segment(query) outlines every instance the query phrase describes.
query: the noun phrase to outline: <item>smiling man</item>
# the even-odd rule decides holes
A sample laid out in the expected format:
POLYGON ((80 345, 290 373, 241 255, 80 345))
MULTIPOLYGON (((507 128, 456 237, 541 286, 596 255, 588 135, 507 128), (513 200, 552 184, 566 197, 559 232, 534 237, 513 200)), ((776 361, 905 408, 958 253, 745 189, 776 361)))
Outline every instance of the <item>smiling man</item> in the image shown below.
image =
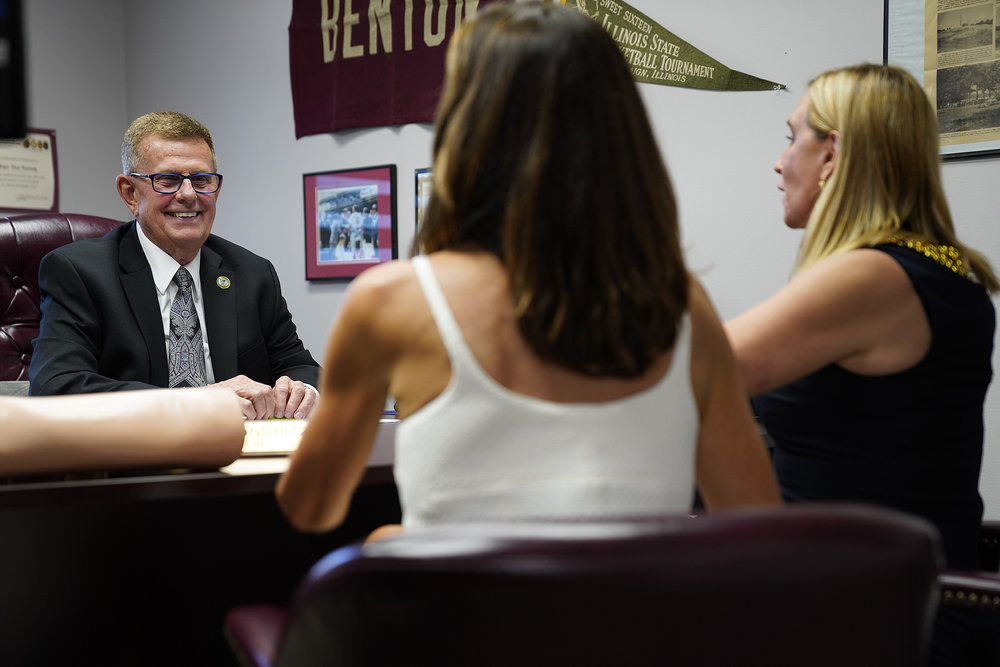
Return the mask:
POLYGON ((117 191, 135 218, 102 238, 73 242, 46 255, 39 268, 42 320, 29 371, 31 395, 86 393, 165 387, 222 385, 239 394, 246 418, 307 417, 315 403, 318 366, 297 335, 271 262, 211 233, 222 184, 211 134, 201 123, 179 112, 157 112, 138 117, 126 132, 122 148, 123 173, 116 178, 117 191))

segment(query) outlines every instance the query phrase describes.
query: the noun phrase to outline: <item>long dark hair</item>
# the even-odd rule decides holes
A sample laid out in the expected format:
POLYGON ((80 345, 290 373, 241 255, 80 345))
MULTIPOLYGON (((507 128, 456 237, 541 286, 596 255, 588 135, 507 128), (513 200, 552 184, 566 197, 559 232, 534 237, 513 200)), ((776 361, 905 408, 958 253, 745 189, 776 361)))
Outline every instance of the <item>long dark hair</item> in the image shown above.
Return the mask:
POLYGON ((687 308, 687 274, 680 249, 676 201, 644 108, 624 57, 603 28, 574 10, 551 4, 521 2, 491 5, 461 27, 449 45, 446 82, 436 122, 432 191, 415 245, 422 252, 470 247, 494 253, 507 267, 520 330, 538 356, 587 375, 636 377, 673 346, 679 318, 687 308))

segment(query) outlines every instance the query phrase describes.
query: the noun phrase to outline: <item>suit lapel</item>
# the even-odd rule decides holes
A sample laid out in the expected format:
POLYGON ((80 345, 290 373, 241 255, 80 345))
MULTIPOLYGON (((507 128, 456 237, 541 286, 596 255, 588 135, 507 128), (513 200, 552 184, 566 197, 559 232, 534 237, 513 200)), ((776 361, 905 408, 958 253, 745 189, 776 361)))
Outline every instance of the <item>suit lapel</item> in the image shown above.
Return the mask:
POLYGON ((201 261, 201 284, 205 314, 205 323, 216 382, 231 378, 237 375, 237 307, 235 283, 236 279, 233 271, 222 268, 222 258, 218 253, 203 245, 201 261))
POLYGON ((136 222, 129 228, 119 245, 119 266, 122 272, 120 278, 122 287, 143 337, 149 357, 150 384, 166 387, 168 382, 168 369, 163 326, 150 267, 141 248, 137 235, 136 222))

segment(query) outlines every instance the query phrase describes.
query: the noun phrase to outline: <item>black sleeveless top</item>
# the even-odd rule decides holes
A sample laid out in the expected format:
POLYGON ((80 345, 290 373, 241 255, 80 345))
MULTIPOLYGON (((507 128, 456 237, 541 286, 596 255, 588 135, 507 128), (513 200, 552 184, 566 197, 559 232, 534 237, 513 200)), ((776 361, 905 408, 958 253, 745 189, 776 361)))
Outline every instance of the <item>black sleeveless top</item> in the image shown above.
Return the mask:
POLYGON ((904 372, 883 376, 860 376, 832 364, 802 379, 754 399, 754 409, 775 443, 774 464, 785 501, 860 501, 898 509, 930 519, 941 532, 947 564, 951 568, 974 569, 978 568, 978 540, 983 508, 978 489, 983 443, 983 403, 992 374, 991 363, 995 323, 994 307, 984 287, 942 265, 940 259, 892 243, 875 246, 893 257, 906 271, 924 307, 933 334, 930 349, 922 361, 904 372))

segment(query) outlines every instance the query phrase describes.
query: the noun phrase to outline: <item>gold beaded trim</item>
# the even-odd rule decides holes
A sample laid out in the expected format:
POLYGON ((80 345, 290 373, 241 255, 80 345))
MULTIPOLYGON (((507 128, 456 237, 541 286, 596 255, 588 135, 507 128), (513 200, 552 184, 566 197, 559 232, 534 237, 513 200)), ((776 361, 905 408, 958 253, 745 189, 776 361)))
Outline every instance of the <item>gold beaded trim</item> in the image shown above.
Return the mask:
POLYGON ((957 248, 950 245, 928 243, 900 236, 892 236, 886 242, 914 250, 939 263, 957 274, 970 279, 969 268, 962 258, 957 248))
POLYGON ((964 590, 960 588, 946 587, 942 592, 942 600, 947 604, 957 606, 963 606, 975 608, 986 609, 1000 610, 1000 595, 983 592, 978 593, 973 590, 964 590))

